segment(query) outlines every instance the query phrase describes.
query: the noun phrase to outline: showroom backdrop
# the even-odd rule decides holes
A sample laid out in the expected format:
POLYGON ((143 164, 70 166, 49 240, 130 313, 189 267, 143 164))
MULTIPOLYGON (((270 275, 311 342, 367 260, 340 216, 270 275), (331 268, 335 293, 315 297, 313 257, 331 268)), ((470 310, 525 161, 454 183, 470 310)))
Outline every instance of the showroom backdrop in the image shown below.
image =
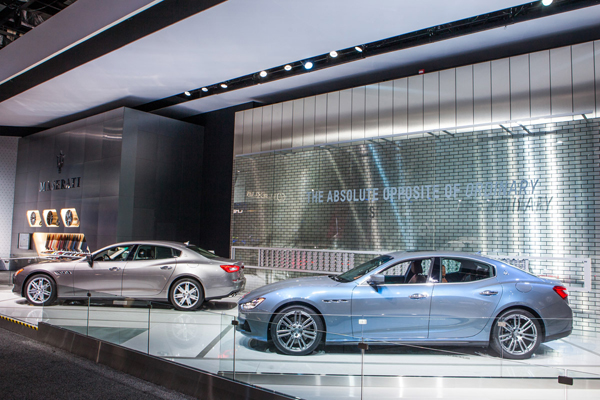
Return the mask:
POLYGON ((598 241, 599 145, 598 92, 600 42, 576 45, 345 90, 236 113, 232 211, 232 241, 236 256, 255 266, 312 269, 311 265, 335 263, 340 271, 365 258, 361 251, 445 249, 513 257, 522 261, 536 273, 560 277, 572 288, 571 303, 575 309, 577 328, 598 332, 599 291, 597 279, 600 248, 598 241), (329 262, 321 249, 350 251, 329 262), (297 253, 273 249, 304 249, 297 253), (262 248, 257 251, 238 247, 262 248))

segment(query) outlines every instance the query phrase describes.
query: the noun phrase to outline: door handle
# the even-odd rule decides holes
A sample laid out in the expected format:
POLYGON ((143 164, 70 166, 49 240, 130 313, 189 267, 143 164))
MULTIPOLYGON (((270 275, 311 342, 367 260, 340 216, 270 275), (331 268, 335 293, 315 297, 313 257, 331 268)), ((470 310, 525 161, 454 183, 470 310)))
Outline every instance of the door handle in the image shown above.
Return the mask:
POLYGON ((426 298, 429 296, 426 294, 420 293, 416 293, 409 296, 410 299, 419 299, 426 298))
POLYGON ((118 271, 121 269, 118 267, 113 267, 109 268, 109 271, 118 271))
POLYGON ((159 268, 162 270, 170 270, 174 267, 170 266, 163 266, 159 268))
POLYGON ((482 295, 486 296, 490 296, 497 295, 498 293, 498 291, 485 290, 485 291, 479 293, 482 295))

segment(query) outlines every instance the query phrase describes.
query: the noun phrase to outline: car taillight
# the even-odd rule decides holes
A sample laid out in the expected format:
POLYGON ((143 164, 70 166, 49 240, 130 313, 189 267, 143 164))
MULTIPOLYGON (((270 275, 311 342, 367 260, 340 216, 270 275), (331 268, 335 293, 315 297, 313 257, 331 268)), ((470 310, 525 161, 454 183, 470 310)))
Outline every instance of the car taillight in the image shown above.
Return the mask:
POLYGON ((237 272, 241 269, 240 268, 238 265, 221 265, 220 267, 225 271, 228 273, 232 273, 237 272))
POLYGON ((562 286, 554 286, 553 289, 562 299, 566 299, 568 297, 567 288, 562 286))

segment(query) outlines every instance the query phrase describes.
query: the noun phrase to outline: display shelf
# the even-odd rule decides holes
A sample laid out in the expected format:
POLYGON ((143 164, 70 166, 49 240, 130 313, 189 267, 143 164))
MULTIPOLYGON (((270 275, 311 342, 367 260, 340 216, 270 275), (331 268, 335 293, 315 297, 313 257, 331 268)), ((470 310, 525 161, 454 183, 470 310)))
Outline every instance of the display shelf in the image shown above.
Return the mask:
POLYGON ((73 234, 61 234, 37 232, 33 234, 33 240, 36 250, 40 256, 54 256, 73 257, 82 256, 89 253, 89 248, 86 241, 85 235, 81 233, 73 234))

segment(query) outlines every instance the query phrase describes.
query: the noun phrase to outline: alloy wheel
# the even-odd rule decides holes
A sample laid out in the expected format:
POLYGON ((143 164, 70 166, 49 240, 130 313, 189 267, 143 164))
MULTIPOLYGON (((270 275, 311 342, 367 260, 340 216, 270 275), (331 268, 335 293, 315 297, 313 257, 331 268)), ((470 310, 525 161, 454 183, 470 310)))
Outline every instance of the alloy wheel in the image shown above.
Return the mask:
POLYGON ((183 281, 177 285, 174 289, 173 298, 179 307, 184 308, 190 308, 196 305, 200 297, 200 292, 198 286, 192 282, 188 281, 183 281))
POLYGON ((49 279, 43 276, 39 276, 34 278, 28 283, 27 288, 28 299, 32 302, 36 304, 43 304, 49 300, 52 296, 52 285, 49 279))
POLYGON ((538 339, 538 331, 536 325, 533 320, 526 316, 521 314, 512 314, 502 320, 503 324, 498 331, 498 339, 503 351, 516 356, 525 354, 531 351, 536 346, 538 339))
POLYGON ((317 323, 313 317, 304 311, 300 310, 294 310, 287 313, 278 321, 276 329, 277 339, 281 345, 288 351, 294 353, 305 351, 313 345, 317 339, 318 333, 317 323))

